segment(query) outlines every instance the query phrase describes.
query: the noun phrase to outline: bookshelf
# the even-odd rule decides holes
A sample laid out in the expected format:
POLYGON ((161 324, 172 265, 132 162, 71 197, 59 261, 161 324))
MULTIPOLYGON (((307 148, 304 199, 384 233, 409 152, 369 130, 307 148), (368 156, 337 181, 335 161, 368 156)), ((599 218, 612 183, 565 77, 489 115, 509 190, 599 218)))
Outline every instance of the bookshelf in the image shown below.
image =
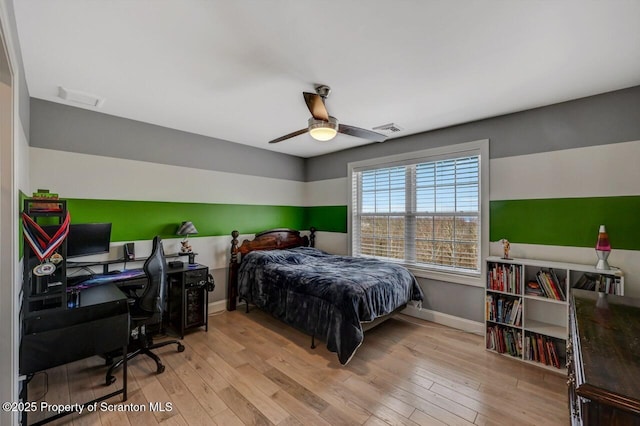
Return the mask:
POLYGON ((592 265, 588 265, 529 259, 505 259, 498 257, 490 257, 486 259, 487 269, 485 296, 485 340, 487 350, 556 372, 566 374, 566 344, 568 333, 568 300, 571 287, 620 295, 624 295, 624 275, 620 269, 598 270, 592 265))

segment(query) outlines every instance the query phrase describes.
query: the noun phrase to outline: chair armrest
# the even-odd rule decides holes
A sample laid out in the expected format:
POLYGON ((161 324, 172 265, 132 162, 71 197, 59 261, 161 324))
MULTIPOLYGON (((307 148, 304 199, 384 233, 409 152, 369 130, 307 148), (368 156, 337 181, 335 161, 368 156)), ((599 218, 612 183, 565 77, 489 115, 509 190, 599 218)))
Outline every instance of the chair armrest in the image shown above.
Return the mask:
POLYGON ((141 279, 128 280, 115 283, 121 291, 130 299, 137 299, 140 295, 142 289, 146 286, 148 282, 146 278, 139 278, 141 279))

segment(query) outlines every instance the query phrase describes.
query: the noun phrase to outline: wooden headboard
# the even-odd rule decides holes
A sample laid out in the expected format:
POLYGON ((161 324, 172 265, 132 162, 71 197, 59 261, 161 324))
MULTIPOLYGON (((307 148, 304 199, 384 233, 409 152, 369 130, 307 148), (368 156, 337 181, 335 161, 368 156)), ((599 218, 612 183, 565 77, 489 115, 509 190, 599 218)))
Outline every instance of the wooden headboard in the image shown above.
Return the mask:
POLYGON ((227 297, 227 310, 231 311, 236 309, 237 289, 237 272, 243 256, 252 251, 257 250, 264 250, 285 249, 297 247, 315 247, 315 228, 311 226, 309 237, 305 236, 301 236, 299 231, 291 229, 283 228, 268 230, 256 233, 253 240, 244 240, 242 244, 238 247, 238 240, 239 232, 235 229, 231 234, 232 238, 227 297))

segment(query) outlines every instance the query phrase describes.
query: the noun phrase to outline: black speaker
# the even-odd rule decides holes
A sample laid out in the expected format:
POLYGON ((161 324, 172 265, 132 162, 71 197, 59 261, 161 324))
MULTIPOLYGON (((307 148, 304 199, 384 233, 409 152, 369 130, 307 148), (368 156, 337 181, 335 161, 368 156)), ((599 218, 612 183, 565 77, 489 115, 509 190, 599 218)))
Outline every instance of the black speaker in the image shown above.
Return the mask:
POLYGON ((135 260, 135 256, 134 243, 126 243, 124 246, 124 256, 125 260, 127 260, 131 261, 135 260))

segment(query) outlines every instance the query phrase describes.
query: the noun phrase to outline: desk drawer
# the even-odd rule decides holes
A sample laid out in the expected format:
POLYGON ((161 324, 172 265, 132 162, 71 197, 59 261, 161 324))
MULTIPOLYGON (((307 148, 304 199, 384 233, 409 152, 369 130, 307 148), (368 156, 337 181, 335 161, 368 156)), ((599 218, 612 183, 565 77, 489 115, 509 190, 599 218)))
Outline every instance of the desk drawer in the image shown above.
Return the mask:
MULTIPOLYGON (((110 303, 112 304, 93 305, 88 308, 79 307, 60 311, 52 313, 50 312, 43 313, 39 315, 24 319, 23 324, 23 334, 28 335, 36 333, 41 333, 58 329, 64 329, 75 325, 110 317, 116 314, 128 314, 128 306, 123 294, 123 299, 110 303)), ((84 293, 81 293, 81 298, 84 293)))
POLYGON ((207 269, 198 269, 200 270, 186 271, 184 274, 184 281, 185 287, 201 286, 205 284, 207 280, 207 269))
POLYGON ((129 313, 125 313, 79 324, 37 333, 26 334, 22 337, 20 347, 20 374, 34 373, 81 359, 115 350, 119 350, 128 343, 129 331, 129 313))

